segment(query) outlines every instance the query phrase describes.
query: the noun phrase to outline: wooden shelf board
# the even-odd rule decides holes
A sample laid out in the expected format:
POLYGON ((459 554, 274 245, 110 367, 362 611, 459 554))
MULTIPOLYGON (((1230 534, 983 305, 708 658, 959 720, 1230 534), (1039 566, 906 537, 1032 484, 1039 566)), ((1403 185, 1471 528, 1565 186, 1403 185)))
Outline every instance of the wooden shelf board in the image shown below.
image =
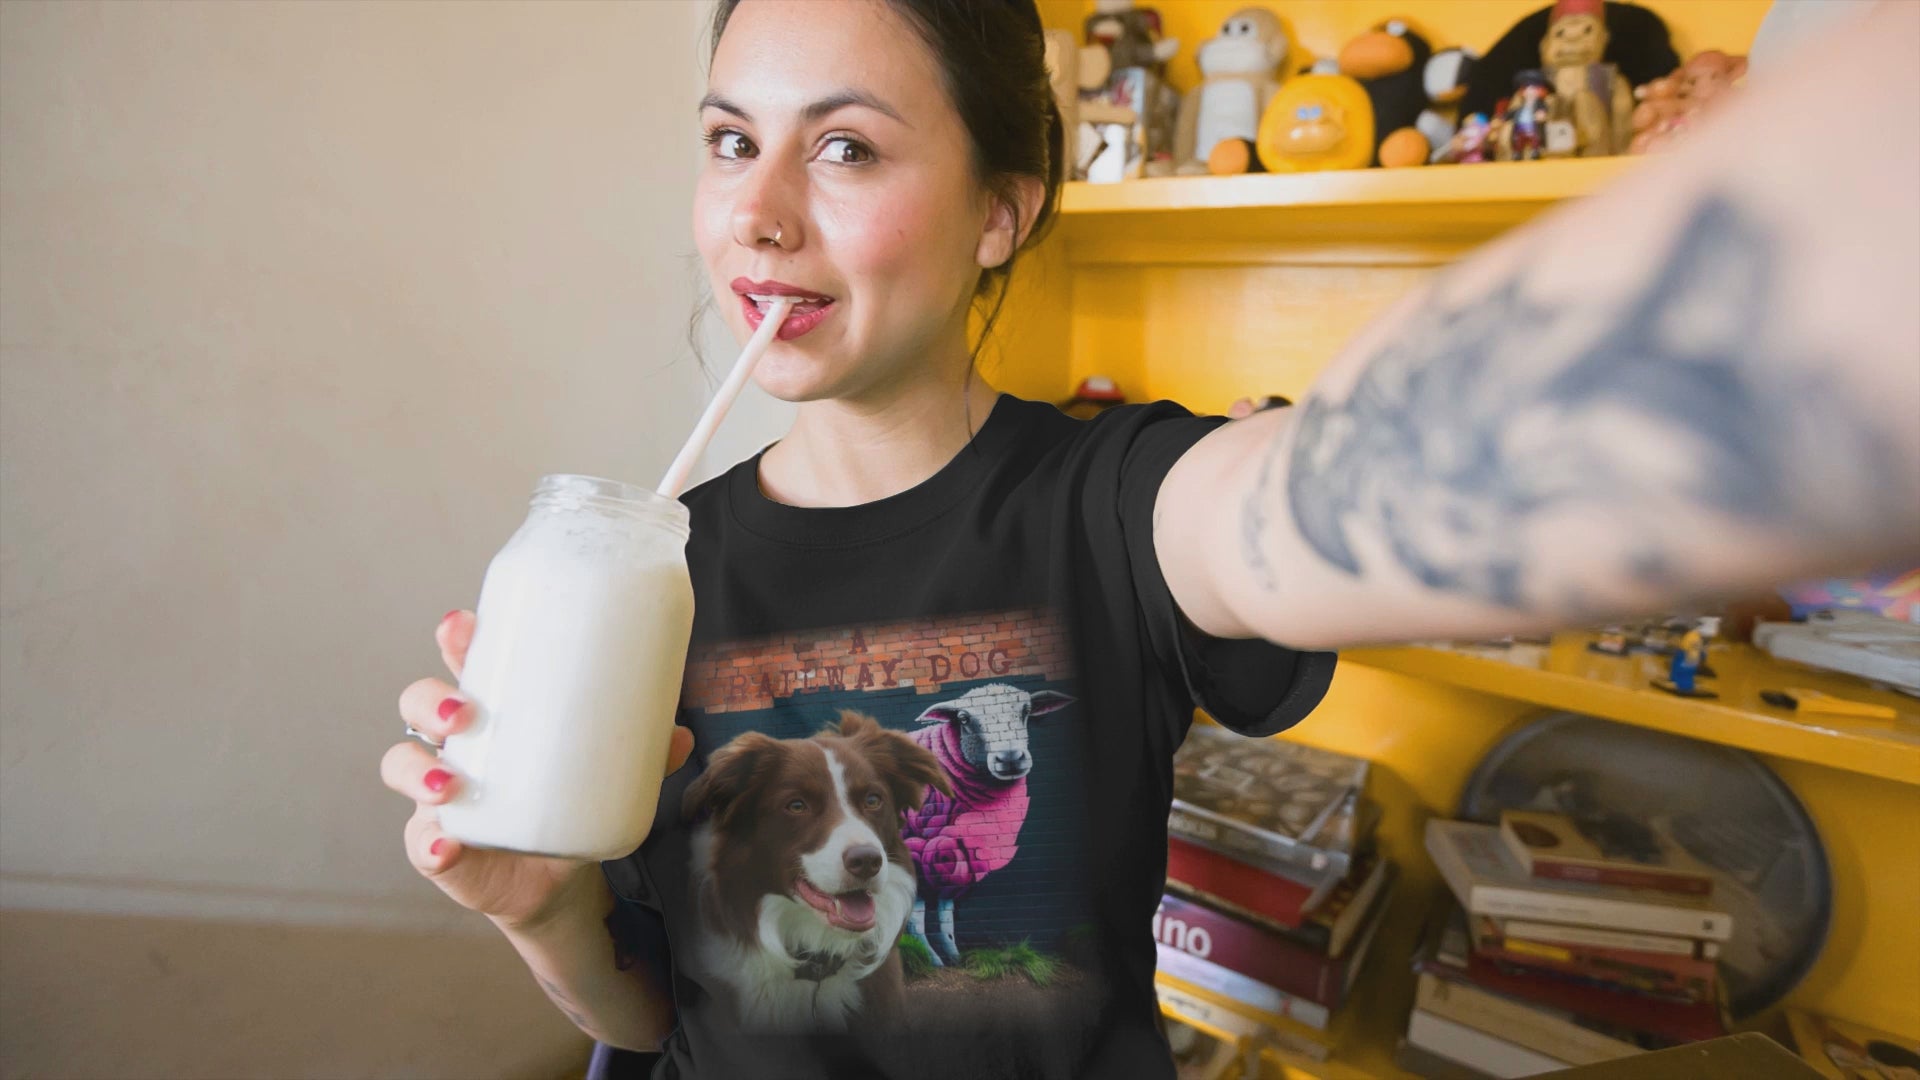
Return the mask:
POLYGON ((1718 675, 1699 684, 1720 694, 1717 699, 1682 699, 1649 686, 1649 680, 1666 676, 1666 658, 1648 654, 1614 657, 1588 650, 1592 634, 1558 634, 1550 645, 1360 648, 1342 653, 1342 661, 1608 719, 1765 754, 1920 785, 1920 702, 1896 693, 1874 690, 1858 679, 1777 661, 1749 645, 1714 646, 1708 660, 1718 675), (1891 722, 1832 716, 1800 716, 1761 702, 1760 690, 1801 686, 1892 707, 1898 716, 1891 722))
POLYGON ((1167 177, 1108 184, 1070 183, 1062 193, 1060 225, 1070 260, 1077 263, 1141 263, 1191 261, 1209 254, 1230 261, 1255 261, 1248 246, 1297 250, 1305 258, 1330 247, 1363 261, 1383 246, 1425 252, 1432 261, 1445 261, 1558 203, 1590 193, 1634 167, 1633 158, 1597 159, 1222 177, 1167 177))

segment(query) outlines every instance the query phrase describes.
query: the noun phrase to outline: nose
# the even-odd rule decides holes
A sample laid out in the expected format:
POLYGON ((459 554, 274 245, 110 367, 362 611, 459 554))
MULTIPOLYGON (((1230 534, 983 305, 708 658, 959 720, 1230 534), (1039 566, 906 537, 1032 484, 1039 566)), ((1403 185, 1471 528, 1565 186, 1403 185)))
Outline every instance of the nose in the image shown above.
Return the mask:
POLYGON ((768 152, 754 161, 736 189, 731 222, 733 238, 738 245, 757 251, 794 251, 804 240, 804 164, 790 165, 768 152))
POLYGON ((1030 755, 1028 751, 1015 749, 996 752, 994 759, 996 770, 1001 776, 1019 776, 1027 772, 1030 766, 1030 755))
POLYGON ((880 870, 884 862, 884 855, 879 848, 871 845, 862 845, 849 848, 843 856, 843 864, 847 872, 857 879, 864 881, 872 879, 880 870))

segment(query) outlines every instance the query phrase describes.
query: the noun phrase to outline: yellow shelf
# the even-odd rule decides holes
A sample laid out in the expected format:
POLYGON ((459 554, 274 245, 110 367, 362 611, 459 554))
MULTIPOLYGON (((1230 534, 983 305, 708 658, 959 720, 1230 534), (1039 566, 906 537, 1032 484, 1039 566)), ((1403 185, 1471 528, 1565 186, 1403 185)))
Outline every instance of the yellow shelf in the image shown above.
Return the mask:
POLYGON ((1720 694, 1716 699, 1683 699, 1651 687, 1648 681, 1666 676, 1666 659, 1651 655, 1613 657, 1588 650, 1591 634, 1561 634, 1549 645, 1410 647, 1356 649, 1341 654, 1343 661, 1554 708, 1573 711, 1766 754, 1920 786, 1920 702, 1894 693, 1872 690, 1861 680, 1777 661, 1749 645, 1714 646, 1708 660, 1718 675, 1699 684, 1720 694), (1898 716, 1891 722, 1831 716, 1802 717, 1760 701, 1760 690, 1803 687, 1892 707, 1898 716))
POLYGON ((1421 244, 1455 247, 1480 243, 1558 203, 1591 193, 1633 168, 1637 158, 1615 158, 1235 176, 1167 177, 1109 184, 1069 183, 1062 194, 1060 226, 1070 261, 1077 263, 1215 261, 1236 247, 1264 248, 1276 243, 1325 244, 1331 242, 1421 244))

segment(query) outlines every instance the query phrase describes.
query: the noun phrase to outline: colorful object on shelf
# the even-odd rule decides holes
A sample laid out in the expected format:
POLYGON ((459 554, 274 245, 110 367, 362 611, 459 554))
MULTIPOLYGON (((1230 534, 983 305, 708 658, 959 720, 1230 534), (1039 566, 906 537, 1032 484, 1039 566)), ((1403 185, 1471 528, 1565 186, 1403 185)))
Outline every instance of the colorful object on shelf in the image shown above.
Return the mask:
POLYGON ((1567 121, 1554 118, 1560 105, 1544 73, 1536 69, 1529 69, 1516 75, 1515 93, 1503 110, 1503 119, 1496 130, 1496 159, 1503 161, 1525 161, 1567 156, 1573 150, 1573 133, 1567 121))
MULTIPOLYGON (((1597 62, 1613 64, 1628 86, 1643 84, 1673 71, 1680 63, 1664 21, 1653 11, 1635 4, 1604 2, 1600 26, 1607 38, 1597 62)), ((1520 20, 1473 65, 1460 106, 1461 114, 1477 112, 1491 115, 1510 92, 1517 72, 1542 66, 1542 49, 1558 5, 1539 9, 1520 20)))
POLYGON ((1202 78, 1200 84, 1187 93, 1181 104, 1174 140, 1176 172, 1185 176, 1210 172, 1219 175, 1248 171, 1252 157, 1237 170, 1222 171, 1233 159, 1214 160, 1214 151, 1222 142, 1252 142, 1258 132, 1261 116, 1280 84, 1277 75, 1291 45, 1278 16, 1264 9, 1249 7, 1231 14, 1216 35, 1199 46, 1194 56, 1202 78))
POLYGON ((1364 86, 1373 111, 1375 148, 1372 163, 1390 168, 1425 164, 1433 151, 1423 120, 1440 122, 1436 113, 1428 120, 1430 100, 1426 87, 1426 67, 1434 55, 1430 44, 1403 19, 1392 19, 1356 37, 1341 49, 1338 59, 1339 71, 1364 86))
POLYGON ((1792 619, 1803 619, 1820 612, 1844 609, 1869 611, 1893 620, 1920 624, 1920 567, 1900 566, 1874 572, 1862 578, 1817 580, 1789 585, 1780 589, 1779 594, 1790 606, 1792 619))
POLYGON ((1494 149, 1492 142, 1493 133, 1488 117, 1479 113, 1473 113, 1463 118, 1454 134, 1442 151, 1440 161, 1445 163, 1462 164, 1482 163, 1491 160, 1494 149))
POLYGON ((1371 103, 1362 85, 1322 62, 1310 73, 1288 80, 1275 95, 1263 116, 1256 143, 1260 159, 1269 171, 1279 173, 1365 168, 1372 159, 1374 123, 1371 103))
POLYGON ((1112 407, 1126 403, 1126 397, 1114 380, 1105 376, 1090 376, 1083 379, 1070 398, 1058 405, 1062 412, 1080 419, 1088 419, 1112 407))
POLYGON ((1720 100, 1744 78, 1747 68, 1747 57, 1730 55, 1719 50, 1706 50, 1695 55, 1674 74, 1657 79, 1637 89, 1633 94, 1638 102, 1631 115, 1632 137, 1628 152, 1639 154, 1656 150, 1671 138, 1698 120, 1707 107, 1720 100))
POLYGON ((1654 681, 1653 685, 1666 692, 1685 697, 1715 698, 1717 693, 1696 686, 1696 677, 1705 663, 1705 640, 1700 630, 1693 629, 1686 632, 1670 659, 1668 679, 1654 681))
POLYGON ((1095 79, 1102 62, 1082 55, 1075 155, 1087 181, 1110 182, 1144 176, 1171 175, 1174 166, 1172 144, 1179 97, 1165 82, 1165 65, 1178 49, 1178 39, 1162 38, 1160 14, 1153 8, 1135 6, 1132 0, 1096 0, 1095 10, 1084 23, 1087 44, 1104 49, 1107 74, 1103 84, 1095 79))
POLYGON ((1631 87, 1615 65, 1604 62, 1609 37, 1603 16, 1602 0, 1558 0, 1551 11, 1547 32, 1541 43, 1541 61, 1562 107, 1571 122, 1574 139, 1573 155, 1585 157, 1605 156, 1625 152, 1630 141, 1634 99, 1631 87))
POLYGON ((1206 172, 1216 176, 1226 176, 1265 173, 1266 169, 1260 160, 1254 140, 1242 138, 1229 138, 1216 143, 1206 162, 1206 172))

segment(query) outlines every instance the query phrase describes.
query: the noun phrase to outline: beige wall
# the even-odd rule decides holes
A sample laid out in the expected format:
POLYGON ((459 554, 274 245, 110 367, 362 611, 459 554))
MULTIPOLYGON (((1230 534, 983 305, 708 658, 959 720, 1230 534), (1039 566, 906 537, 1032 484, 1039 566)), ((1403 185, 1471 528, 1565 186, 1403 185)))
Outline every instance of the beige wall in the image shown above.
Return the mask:
MULTIPOLYGON (((50 967, 88 932, 75 911, 380 930, 498 960, 505 947, 413 873, 398 847, 407 805, 380 787, 376 762, 398 732, 393 700, 404 683, 438 667, 429 633, 443 609, 473 604, 486 559, 517 523, 533 479, 550 470, 654 479, 708 391, 684 340, 697 272, 686 218, 697 149, 698 4, 665 0, 636 3, 0 2, 0 910, 62 910, 62 920, 8 915, 7 1001, 56 1000, 76 975, 50 967)), ((361 1006, 393 1011, 395 1031, 429 1007, 441 1021, 516 973, 511 953, 432 1002, 380 1000, 398 981, 364 970, 361 1006)), ((60 1041, 8 1009, 0 1072, 61 1076, 60 1041)), ((247 998, 252 968, 237 962, 200 973, 205 1016, 247 998)), ((319 1070, 330 1075, 434 1075, 434 1064, 382 1067, 384 1043, 319 1070)), ((153 971, 210 953, 175 930, 155 929, 153 971)), ((169 1065, 124 1075, 190 1075, 192 1055, 161 1050, 146 1032, 125 1053, 169 1065)), ((273 1020, 255 1016, 240 1035, 275 1044, 273 1020)), ((709 333, 715 366, 726 364, 724 334, 709 333)), ((278 1020, 309 1027, 345 1021, 325 1015, 278 1020)), ((494 1023, 492 1039, 514 1043, 514 1024, 494 1023)), ((280 950, 326 950, 318 936, 280 950)), ((81 1074, 102 1075, 97 1045, 81 1074)), ((67 1039, 110 1042, 96 1027, 67 1039)), ((731 446, 765 440, 737 428, 731 446)))

